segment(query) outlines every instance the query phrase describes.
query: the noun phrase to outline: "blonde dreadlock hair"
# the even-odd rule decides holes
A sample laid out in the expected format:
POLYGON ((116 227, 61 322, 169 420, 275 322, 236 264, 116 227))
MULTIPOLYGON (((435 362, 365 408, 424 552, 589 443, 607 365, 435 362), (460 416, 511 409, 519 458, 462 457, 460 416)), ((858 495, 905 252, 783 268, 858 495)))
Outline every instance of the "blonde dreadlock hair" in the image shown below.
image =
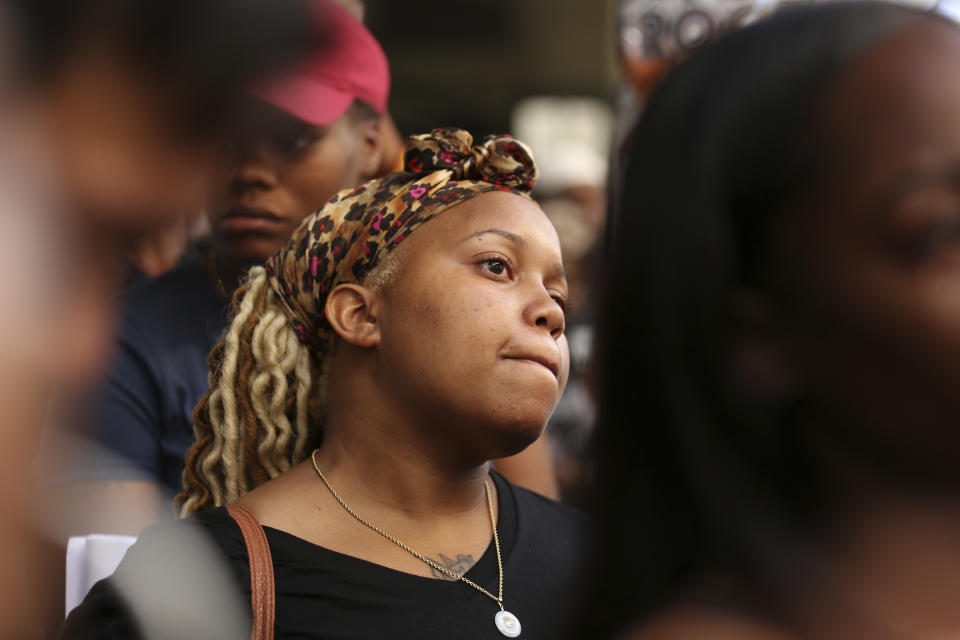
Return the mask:
POLYGON ((233 321, 222 341, 215 346, 209 357, 209 389, 194 410, 195 443, 188 451, 183 479, 184 491, 178 496, 182 516, 213 506, 229 504, 251 489, 278 475, 303 459, 318 434, 311 434, 309 425, 323 424, 323 377, 318 364, 306 345, 301 342, 269 284, 266 270, 262 266, 250 269, 246 283, 235 293, 233 301, 233 321))
POLYGON ((302 461, 322 441, 326 402, 325 357, 332 351, 337 337, 322 314, 327 295, 338 284, 352 282, 378 288, 387 285, 400 269, 393 250, 414 230, 448 208, 487 191, 502 190, 526 197, 538 174, 528 147, 508 136, 491 136, 475 147, 470 133, 456 129, 440 129, 407 140, 404 170, 334 196, 325 206, 302 222, 284 247, 263 266, 252 267, 244 284, 233 294, 231 326, 208 357, 210 387, 194 411, 195 442, 187 452, 182 491, 177 497, 181 516, 229 503, 302 461))

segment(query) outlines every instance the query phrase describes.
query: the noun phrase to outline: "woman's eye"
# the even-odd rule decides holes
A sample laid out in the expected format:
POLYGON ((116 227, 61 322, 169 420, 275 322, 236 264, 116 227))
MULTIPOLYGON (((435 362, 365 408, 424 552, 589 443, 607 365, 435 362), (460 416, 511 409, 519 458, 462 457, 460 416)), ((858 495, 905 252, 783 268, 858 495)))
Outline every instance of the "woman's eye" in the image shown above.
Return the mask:
POLYGON ((502 275, 507 272, 507 265, 501 260, 493 259, 484 261, 484 264, 487 270, 496 275, 502 275))
POLYGON ((556 302, 563 312, 567 312, 567 305, 568 305, 567 301, 565 297, 556 294, 553 298, 555 302, 556 302))
POLYGON ((304 135, 295 139, 289 147, 293 150, 301 150, 306 147, 310 145, 313 141, 313 137, 308 135, 304 135))
POLYGON ((298 127, 298 129, 281 132, 275 135, 271 142, 274 149, 286 154, 295 155, 300 153, 323 138, 325 130, 319 127, 312 127, 308 128, 298 127))
POLYGON ((912 259, 918 259, 932 254, 945 248, 955 248, 960 237, 960 215, 946 216, 940 221, 931 225, 910 237, 901 244, 907 256, 912 259))
POLYGON ((302 151, 319 139, 315 133, 308 133, 300 136, 294 139, 289 143, 287 148, 289 152, 293 152, 294 153, 302 151))

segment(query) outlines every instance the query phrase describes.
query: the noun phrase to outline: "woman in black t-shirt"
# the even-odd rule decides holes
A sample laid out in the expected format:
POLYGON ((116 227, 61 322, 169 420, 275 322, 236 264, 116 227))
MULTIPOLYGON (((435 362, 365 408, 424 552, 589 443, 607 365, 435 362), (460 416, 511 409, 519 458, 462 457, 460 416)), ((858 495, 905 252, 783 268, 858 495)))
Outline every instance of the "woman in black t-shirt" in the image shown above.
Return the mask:
MULTIPOLYGON (((195 411, 197 441, 188 453, 180 504, 185 523, 147 531, 117 572, 121 576, 149 569, 153 547, 198 527, 211 534, 247 594, 270 604, 254 612, 255 637, 271 625, 278 637, 359 638, 386 637, 453 638, 526 637, 557 637, 574 584, 581 518, 564 507, 513 486, 489 469, 489 460, 518 452, 539 436, 563 389, 567 373, 564 313, 566 286, 556 232, 527 194, 538 174, 526 146, 508 137, 491 137, 478 145, 462 130, 438 130, 409 140, 404 171, 341 193, 300 226, 284 249, 251 274, 234 299, 234 321, 211 355, 211 388, 195 411), (252 516, 267 534, 276 603, 264 597, 263 574, 255 573, 252 593, 248 546, 236 523, 252 516)), ((108 581, 97 586, 68 622, 66 636, 118 637, 133 630, 132 621, 117 602, 116 587, 108 581)))

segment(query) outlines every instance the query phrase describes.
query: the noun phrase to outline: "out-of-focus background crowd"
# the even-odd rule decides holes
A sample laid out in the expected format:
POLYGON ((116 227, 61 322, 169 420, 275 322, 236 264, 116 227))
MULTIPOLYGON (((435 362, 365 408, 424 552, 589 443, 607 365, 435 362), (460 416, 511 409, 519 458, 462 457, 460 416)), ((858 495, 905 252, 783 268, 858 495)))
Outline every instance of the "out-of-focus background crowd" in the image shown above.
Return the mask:
MULTIPOLYGON (((278 178, 262 168, 282 165, 291 184, 285 205, 302 219, 335 191, 396 168, 404 136, 443 126, 463 127, 477 134, 508 132, 531 146, 542 175, 533 194, 558 231, 572 294, 567 326, 572 364, 570 382, 550 423, 533 483, 576 507, 589 508, 587 452, 594 415, 590 364, 597 258, 617 222, 606 220, 627 140, 648 92, 671 63, 722 33, 767 12, 775 3, 746 0, 342 0, 343 10, 364 23, 389 62, 386 71, 368 37, 315 14, 318 2, 293 0, 9 0, 0 5, 0 295, 0 552, 0 636, 14 638, 53 637, 63 616, 65 546, 70 536, 103 533, 135 535, 141 526, 172 515, 169 504, 182 468, 168 462, 182 453, 183 443, 154 425, 186 421, 197 399, 188 393, 206 379, 196 367, 174 380, 169 370, 194 365, 223 328, 216 322, 244 266, 273 252, 234 242, 242 225, 283 229, 280 212, 253 207, 246 195, 270 191, 278 178), (339 144, 311 170, 333 176, 330 186, 297 183, 295 153, 338 128, 342 113, 309 113, 277 80, 297 72, 351 91, 351 111, 339 144), (179 353, 154 333, 168 329, 198 337, 190 354, 179 353), (150 284, 192 278, 183 295, 150 284), (352 52, 341 61, 338 47, 352 52)), ((938 10, 960 19, 960 7, 943 0, 938 10)))

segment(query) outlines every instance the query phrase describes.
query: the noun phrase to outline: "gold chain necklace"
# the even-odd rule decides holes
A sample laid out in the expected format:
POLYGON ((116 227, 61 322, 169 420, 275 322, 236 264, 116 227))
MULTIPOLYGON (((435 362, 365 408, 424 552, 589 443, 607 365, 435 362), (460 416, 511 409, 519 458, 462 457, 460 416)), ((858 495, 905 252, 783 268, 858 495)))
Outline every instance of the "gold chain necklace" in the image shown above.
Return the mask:
POLYGON ((495 625, 502 634, 510 638, 520 636, 521 626, 517 617, 504 609, 503 600, 503 573, 501 553, 496 526, 492 498, 488 481, 484 479, 484 485, 497 557, 499 580, 497 597, 463 575, 452 571, 423 555, 374 524, 365 519, 348 505, 332 486, 320 469, 317 460, 319 449, 315 449, 310 456, 313 466, 318 475, 332 495, 347 512, 364 525, 371 529, 436 570, 456 580, 461 581, 485 595, 497 603, 500 609, 495 616, 495 625))

